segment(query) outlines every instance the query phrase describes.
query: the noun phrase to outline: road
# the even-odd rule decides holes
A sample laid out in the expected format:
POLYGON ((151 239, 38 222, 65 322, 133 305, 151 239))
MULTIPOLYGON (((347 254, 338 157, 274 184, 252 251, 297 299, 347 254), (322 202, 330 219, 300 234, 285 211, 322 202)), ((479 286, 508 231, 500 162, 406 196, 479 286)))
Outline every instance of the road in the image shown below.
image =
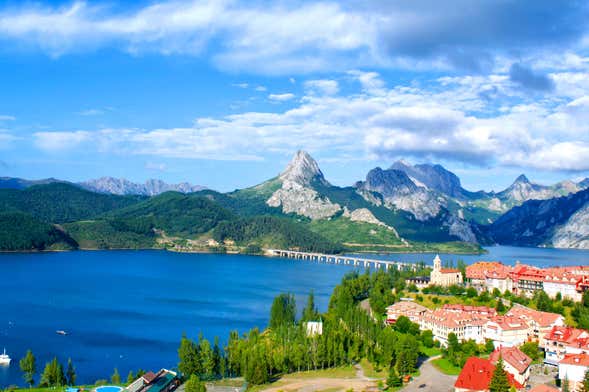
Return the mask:
POLYGON ((433 365, 431 359, 423 363, 419 369, 420 371, 420 375, 410 382, 407 386, 402 389, 403 392, 448 392, 454 390, 454 384, 457 378, 456 376, 449 376, 442 373, 433 365))

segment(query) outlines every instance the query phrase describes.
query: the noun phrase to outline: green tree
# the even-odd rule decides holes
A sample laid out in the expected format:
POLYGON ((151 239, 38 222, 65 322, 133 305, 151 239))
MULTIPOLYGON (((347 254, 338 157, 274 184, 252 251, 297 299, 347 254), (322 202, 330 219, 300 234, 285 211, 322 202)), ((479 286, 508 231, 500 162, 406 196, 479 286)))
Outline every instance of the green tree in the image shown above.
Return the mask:
POLYGON ((36 360, 31 350, 28 350, 24 358, 21 359, 19 363, 21 371, 23 372, 23 377, 26 384, 31 388, 34 383, 34 376, 36 373, 36 360))
POLYGON ((570 383, 567 375, 566 374, 564 378, 561 382, 561 392, 570 392, 570 383))
POLYGON ((401 378, 396 371, 394 367, 389 368, 389 373, 387 379, 387 387, 390 389, 397 388, 402 386, 402 380, 401 378))
POLYGON ((136 379, 134 374, 132 370, 130 370, 127 377, 127 384, 131 384, 136 379))
POLYGON ((302 317, 301 321, 317 321, 319 314, 316 305, 315 306, 314 293, 312 289, 308 297, 306 306, 303 310, 302 317))
POLYGON ((294 296, 295 295, 283 293, 275 297, 271 309, 270 320, 269 325, 271 329, 277 329, 280 327, 287 325, 292 325, 295 323, 296 313, 296 304, 294 296))
POLYGON ((206 380, 212 380, 215 376, 215 360, 213 351, 208 340, 201 337, 199 343, 199 350, 201 377, 206 380))
POLYGON ((193 374, 192 374, 186 382, 184 386, 186 392, 206 392, 206 387, 204 383, 200 381, 199 377, 197 375, 193 374))
POLYGON ((121 378, 119 372, 117 368, 115 368, 112 375, 111 376, 111 382, 116 385, 122 384, 121 383, 121 378))
POLYGON ((473 298, 477 296, 477 290, 475 288, 471 287, 470 287, 466 290, 466 294, 468 298, 473 298))
POLYGON ((522 344, 520 348, 521 351, 527 355, 534 361, 539 359, 541 355, 539 348, 538 342, 527 342, 523 344, 522 344))
POLYGON ((499 357, 489 385, 489 392, 509 392, 510 386, 508 378, 503 366, 503 361, 501 357, 499 357))
POLYGON ((63 370, 63 368, 56 358, 46 364, 43 373, 41 377, 40 385, 44 387, 54 387, 63 386, 65 383, 65 376, 63 370))
POLYGON ((194 341, 191 339, 189 339, 184 335, 181 340, 179 350, 178 348, 179 361, 178 368, 184 375, 188 377, 193 374, 198 374, 200 369, 199 361, 198 348, 194 341))
POLYGON ((421 338, 422 342, 425 347, 430 348, 434 346, 433 332, 430 330, 424 330, 421 334, 421 338))
POLYGON ((490 354, 491 353, 495 350, 495 346, 494 345, 493 340, 489 339, 486 339, 485 344, 485 351, 490 354))
POLYGON ((496 306, 495 308, 498 313, 501 313, 505 311, 505 307, 502 300, 499 297, 497 300, 496 306))
POLYGON ((70 357, 68 360, 66 372, 67 384, 73 387, 76 383, 76 373, 75 368, 70 357))
POLYGON ((585 392, 589 392, 589 372, 588 370, 585 374, 584 379, 582 385, 583 383, 583 389, 585 392))

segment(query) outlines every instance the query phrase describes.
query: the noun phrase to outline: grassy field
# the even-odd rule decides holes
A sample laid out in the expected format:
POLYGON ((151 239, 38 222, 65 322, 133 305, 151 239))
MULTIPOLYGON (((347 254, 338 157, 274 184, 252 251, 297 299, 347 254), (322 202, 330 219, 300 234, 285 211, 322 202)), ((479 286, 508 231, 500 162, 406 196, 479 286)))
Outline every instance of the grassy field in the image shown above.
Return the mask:
POLYGON ((420 352, 424 354, 424 355, 428 357, 432 357, 437 356, 442 354, 441 348, 435 347, 428 348, 422 345, 420 348, 420 352))
POLYGON ((373 365, 366 359, 361 359, 360 364, 364 371, 364 375, 367 377, 374 378, 386 378, 388 375, 388 370, 386 369, 375 369, 373 365))
POLYGON ((435 367, 443 373, 449 375, 459 375, 461 371, 460 367, 455 366, 451 363, 445 358, 438 358, 440 359, 433 360, 432 363, 435 367))
MULTIPOLYGON (((328 369, 297 372, 285 375, 281 377, 276 381, 269 384, 254 386, 248 389, 248 391, 256 392, 261 391, 271 386, 276 387, 286 386, 287 385, 294 380, 316 379, 323 378, 346 379, 352 379, 356 377, 356 371, 352 365, 328 369)), ((222 386, 227 384, 218 384, 222 386)))

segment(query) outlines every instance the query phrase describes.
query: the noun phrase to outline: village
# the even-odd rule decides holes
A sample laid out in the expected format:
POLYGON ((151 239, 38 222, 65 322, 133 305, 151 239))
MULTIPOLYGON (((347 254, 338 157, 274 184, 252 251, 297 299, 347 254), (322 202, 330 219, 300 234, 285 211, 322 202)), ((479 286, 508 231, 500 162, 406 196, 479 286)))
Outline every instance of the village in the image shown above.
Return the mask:
MULTIPOLYGON (((435 342, 442 348, 447 348, 453 338, 461 343, 471 341, 479 345, 492 344, 493 352, 487 357, 473 356, 467 359, 454 385, 455 392, 488 391, 492 375, 500 357, 512 388, 519 390, 546 391, 584 391, 583 382, 589 369, 589 331, 568 326, 563 314, 541 311, 498 298, 505 310, 501 312, 494 308, 487 306, 452 304, 447 303, 432 309, 421 304, 412 297, 407 297, 387 307, 386 323, 393 326, 401 316, 407 317, 410 321, 418 325, 421 331, 431 331, 435 342), (551 382, 532 385, 530 374, 534 360, 519 349, 524 345, 531 342, 537 343, 544 369, 550 369, 556 375, 551 382)), ((521 296, 531 297, 540 290, 556 301, 565 300, 579 302, 589 287, 589 267, 555 267, 543 269, 518 263, 513 267, 497 262, 478 262, 465 267, 465 277, 459 269, 443 268, 441 259, 436 255, 430 276, 408 278, 406 283, 424 291, 431 287, 447 287, 463 285, 481 292, 506 293, 521 296)))

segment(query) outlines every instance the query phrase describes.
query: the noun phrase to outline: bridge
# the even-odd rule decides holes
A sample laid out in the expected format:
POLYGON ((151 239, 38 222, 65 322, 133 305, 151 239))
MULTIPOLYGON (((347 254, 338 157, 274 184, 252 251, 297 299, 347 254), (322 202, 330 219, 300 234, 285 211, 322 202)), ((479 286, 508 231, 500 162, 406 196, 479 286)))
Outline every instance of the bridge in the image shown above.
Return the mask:
POLYGON ((372 267, 376 269, 385 268, 388 270, 390 268, 395 268, 398 270, 410 269, 414 271, 417 269, 417 264, 413 263, 363 258, 349 256, 335 255, 287 250, 273 249, 269 249, 265 251, 268 256, 288 258, 320 262, 333 264, 350 265, 355 266, 372 267))

